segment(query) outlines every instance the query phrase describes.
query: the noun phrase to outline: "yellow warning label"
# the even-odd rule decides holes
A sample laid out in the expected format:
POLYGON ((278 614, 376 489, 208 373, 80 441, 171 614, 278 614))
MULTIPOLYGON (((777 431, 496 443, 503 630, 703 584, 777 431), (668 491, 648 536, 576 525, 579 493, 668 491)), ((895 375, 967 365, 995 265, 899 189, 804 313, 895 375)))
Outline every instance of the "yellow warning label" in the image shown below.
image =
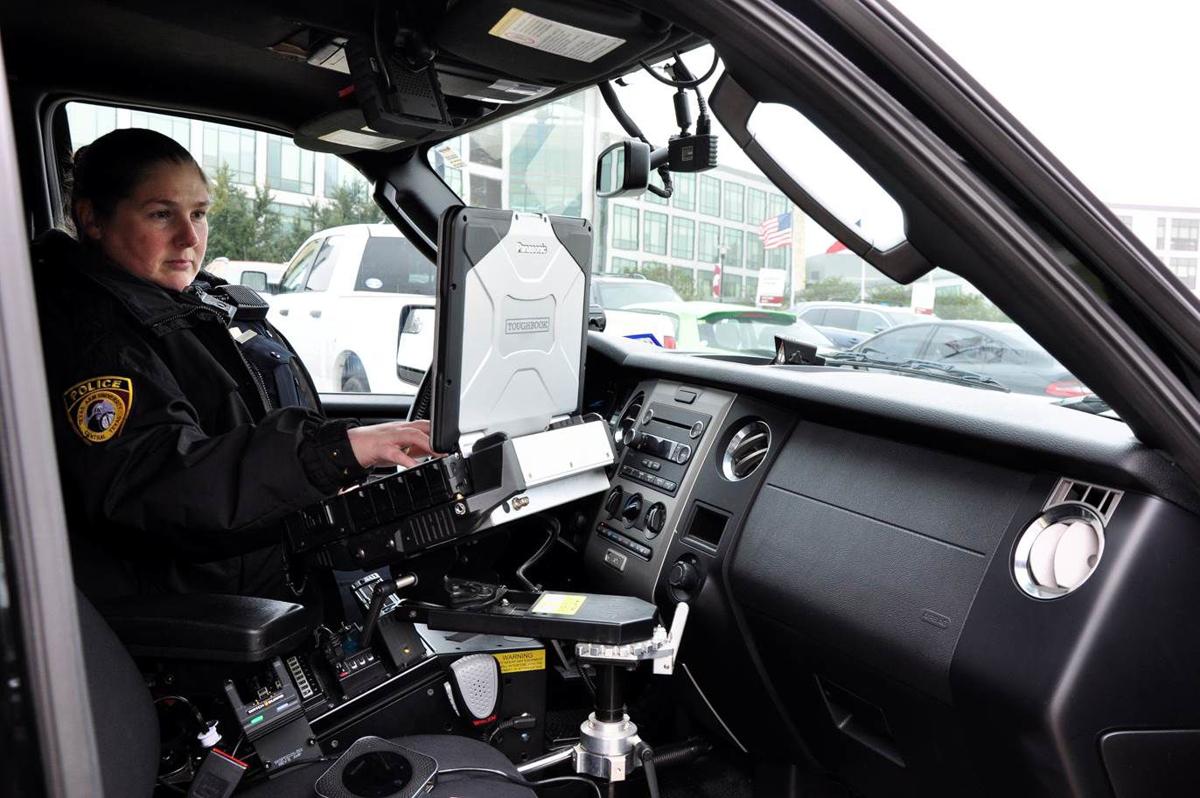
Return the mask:
POLYGON ((545 593, 535 602, 530 611, 536 613, 558 615, 575 615, 585 602, 587 596, 568 594, 545 593))
POLYGON ((497 659, 502 673, 514 673, 541 670, 545 670, 545 650, 541 649, 529 650, 499 653, 492 655, 497 659))

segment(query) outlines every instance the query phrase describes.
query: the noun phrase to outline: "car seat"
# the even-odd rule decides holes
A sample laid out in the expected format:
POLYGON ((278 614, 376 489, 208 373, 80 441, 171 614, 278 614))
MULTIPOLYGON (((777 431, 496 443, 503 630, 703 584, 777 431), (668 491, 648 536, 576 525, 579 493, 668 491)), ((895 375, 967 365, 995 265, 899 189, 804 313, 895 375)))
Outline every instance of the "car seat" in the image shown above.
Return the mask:
MULTIPOLYGON (((157 713, 138 667, 106 621, 85 597, 78 593, 78 607, 89 692, 104 796, 126 798, 151 797, 154 791, 159 757, 159 731, 157 713)), ((483 768, 501 771, 513 778, 521 778, 514 765, 500 752, 478 740, 448 735, 415 735, 393 739, 396 744, 435 758, 441 771, 459 768, 483 768)), ((440 776, 429 798, 535 798, 535 793, 526 787, 489 774, 448 773, 440 776)), ((315 794, 314 784, 332 763, 322 761, 290 770, 269 781, 246 786, 235 794, 249 798, 309 798, 315 794)))

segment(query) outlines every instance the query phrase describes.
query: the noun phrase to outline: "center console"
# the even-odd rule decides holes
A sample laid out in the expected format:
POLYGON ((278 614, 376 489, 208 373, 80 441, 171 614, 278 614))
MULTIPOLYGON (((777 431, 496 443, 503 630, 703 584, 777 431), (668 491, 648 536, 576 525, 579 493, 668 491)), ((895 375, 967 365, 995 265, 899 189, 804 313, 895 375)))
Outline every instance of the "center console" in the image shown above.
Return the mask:
POLYGON ((711 459, 712 449, 734 396, 726 392, 665 381, 642 382, 613 418, 619 453, 615 476, 597 517, 593 521, 585 555, 589 575, 593 583, 609 591, 653 600, 655 586, 664 567, 671 539, 682 518, 684 505, 705 462, 711 459))

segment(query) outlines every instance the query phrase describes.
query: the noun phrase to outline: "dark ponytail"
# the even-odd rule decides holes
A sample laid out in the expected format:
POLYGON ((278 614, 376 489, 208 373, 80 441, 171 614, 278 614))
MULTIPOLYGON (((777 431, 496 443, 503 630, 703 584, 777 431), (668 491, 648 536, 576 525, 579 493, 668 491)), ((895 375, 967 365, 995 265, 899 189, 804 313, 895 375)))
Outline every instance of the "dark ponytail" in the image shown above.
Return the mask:
POLYGON ((133 194, 136 188, 154 168, 165 163, 193 166, 207 185, 204 173, 189 152, 172 138, 149 129, 132 128, 115 130, 78 149, 74 155, 69 191, 71 217, 78 232, 81 226, 75 206, 79 200, 90 200, 98 220, 109 218, 119 202, 133 194))

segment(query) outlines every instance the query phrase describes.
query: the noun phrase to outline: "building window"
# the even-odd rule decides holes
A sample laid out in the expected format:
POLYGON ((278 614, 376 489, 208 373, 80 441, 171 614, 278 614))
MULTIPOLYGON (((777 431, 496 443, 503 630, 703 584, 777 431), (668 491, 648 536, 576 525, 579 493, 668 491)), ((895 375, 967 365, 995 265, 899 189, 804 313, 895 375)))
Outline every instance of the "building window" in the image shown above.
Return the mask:
POLYGON ((690 219, 679 217, 673 217, 671 221, 672 228, 671 233, 671 253, 672 257, 690 260, 695 257, 695 222, 690 219))
POLYGON ((1162 250, 1166 248, 1166 218, 1162 217, 1157 217, 1156 249, 1162 250))
POLYGON ((740 222, 744 220, 744 202, 745 186, 731 181, 726 181, 724 185, 724 216, 727 220, 740 222))
POLYGON ((696 206, 696 175, 686 173, 673 176, 673 189, 672 202, 675 207, 681 210, 694 211, 696 206))
POLYGON ((130 118, 130 126, 136 128, 147 128, 168 136, 173 139, 185 148, 190 150, 190 121, 186 119, 142 111, 131 111, 130 118))
POLYGON ((779 269, 785 269, 789 267, 791 262, 791 247, 778 247, 766 251, 766 264, 768 268, 779 269))
POLYGON ((1169 258, 1169 267, 1183 282, 1187 287, 1194 290, 1197 286, 1197 272, 1198 262, 1197 258, 1173 258, 1169 258))
MULTIPOLYGON (((643 201, 650 204, 663 206, 668 205, 669 199, 660 196, 653 191, 648 189, 642 196, 643 201)), ((650 186, 654 186, 664 190, 663 182, 656 171, 651 173, 649 182, 650 186)))
POLYGON ((365 191, 369 191, 368 184, 365 178, 352 166, 336 155, 326 154, 324 158, 324 169, 323 192, 326 197, 331 197, 343 186, 356 190, 360 187, 365 191))
POLYGON ((496 124, 468 134, 469 146, 469 158, 472 163, 503 168, 503 136, 502 125, 496 124))
MULTIPOLYGON (((583 215, 583 186, 578 173, 584 145, 584 95, 575 94, 516 116, 507 123, 509 146, 505 171, 509 178, 508 205, 513 210, 575 216, 583 215)), ((479 143, 488 147, 488 152, 499 152, 500 142, 498 123, 493 140, 479 143)), ((472 160, 476 159, 476 135, 472 134, 472 160)))
POLYGON ((644 214, 643 223, 643 248, 645 252, 652 254, 665 255, 667 251, 668 218, 666 214, 647 210, 644 214))
POLYGON ((741 267, 743 262, 743 251, 744 233, 742 230, 730 228, 724 228, 724 235, 725 255, 723 260, 724 266, 735 267, 741 267))
POLYGON ((299 148, 291 141, 279 136, 269 135, 267 139, 267 187, 304 194, 314 194, 314 153, 299 148))
POLYGON ((721 190, 721 181, 717 178, 701 175, 699 179, 699 209, 702 214, 720 217, 721 190))
POLYGON ((479 207, 494 208, 498 209, 502 207, 502 187, 500 179, 477 174, 470 174, 469 178, 470 194, 470 201, 472 205, 479 207))
POLYGON ((611 273, 630 274, 637 273, 638 269, 637 261, 631 259, 619 257, 613 257, 611 263, 611 273))
POLYGON ((215 176, 222 166, 228 167, 231 179, 236 183, 247 184, 255 184, 255 136, 253 132, 229 126, 210 123, 205 123, 203 127, 203 142, 201 160, 201 165, 209 176, 215 176))
POLYGON ((1200 240, 1200 219, 1172 219, 1171 249, 1179 251, 1197 251, 1200 240))
POLYGON ((764 264, 764 247, 761 239, 757 234, 751 233, 745 236, 746 261, 745 265, 747 269, 757 270, 762 268, 764 264))
POLYGON ((637 209, 621 205, 613 205, 613 245, 614 249, 637 250, 639 246, 638 228, 639 214, 637 209))
POLYGON ((72 150, 75 150, 116 129, 116 108, 79 103, 68 103, 67 108, 68 125, 70 129, 72 150))
POLYGON ((768 194, 767 216, 768 218, 780 215, 788 211, 789 202, 786 197, 780 194, 768 194))
POLYGON ((698 243, 698 261, 706 263, 718 263, 720 255, 720 226, 701 222, 699 226, 698 243))
POLYGON ((746 210, 746 220, 749 224, 758 225, 767 218, 766 206, 766 195, 763 191, 753 188, 747 189, 746 210))

